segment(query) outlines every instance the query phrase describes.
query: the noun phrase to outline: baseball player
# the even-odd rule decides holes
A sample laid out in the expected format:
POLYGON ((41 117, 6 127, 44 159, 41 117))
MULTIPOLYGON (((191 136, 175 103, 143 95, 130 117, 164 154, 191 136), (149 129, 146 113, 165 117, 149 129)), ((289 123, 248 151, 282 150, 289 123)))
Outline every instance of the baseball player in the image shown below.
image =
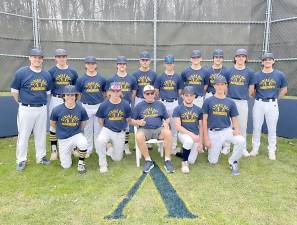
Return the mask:
POLYGON ((203 115, 201 108, 194 104, 195 99, 195 95, 196 95, 194 86, 185 86, 183 92, 183 103, 175 108, 173 114, 174 120, 175 118, 176 129, 178 132, 178 138, 182 144, 183 148, 182 156, 183 160, 181 170, 184 173, 189 173, 189 163, 194 164, 196 160, 198 155, 198 151, 202 152, 203 146, 202 144, 203 142, 202 117, 203 115))
POLYGON ((18 132, 18 137, 16 149, 16 171, 23 171, 26 165, 28 145, 28 141, 32 131, 33 130, 35 145, 35 152, 36 162, 42 164, 47 165, 51 163, 46 158, 46 138, 47 116, 47 98, 50 93, 52 86, 51 78, 48 72, 42 70, 43 54, 41 50, 37 49, 31 49, 29 59, 31 65, 23 67, 16 71, 11 86, 11 93, 17 103, 19 104, 17 120, 18 132))
POLYGON ((213 59, 213 65, 206 71, 208 71, 207 84, 208 85, 207 88, 205 96, 205 99, 212 96, 215 92, 214 83, 216 79, 219 75, 226 77, 228 73, 228 68, 224 66, 223 65, 224 58, 224 54, 223 50, 219 49, 215 49, 217 50, 214 50, 212 55, 213 59))
POLYGON ((284 73, 280 71, 273 68, 275 62, 273 53, 266 52, 262 57, 262 61, 263 69, 255 74, 255 101, 253 109, 253 131, 252 142, 253 148, 249 155, 256 156, 258 153, 260 145, 261 131, 263 122, 265 118, 267 124, 268 132, 268 155, 270 160, 276 160, 276 144, 277 140, 276 135, 276 131, 277 123, 279 115, 278 103, 278 99, 286 95, 288 82, 284 73))
POLYGON ((173 138, 172 145, 172 150, 175 154, 176 151, 177 143, 177 130, 176 132, 174 120, 172 117, 173 111, 176 106, 178 106, 178 98, 181 94, 181 92, 183 88, 183 82, 181 78, 174 70, 175 64, 175 60, 173 55, 167 55, 164 60, 165 64, 165 72, 158 76, 156 79, 154 86, 157 90, 157 94, 158 94, 161 100, 166 107, 168 113, 170 118, 170 127, 172 134, 173 138))
POLYGON ((99 124, 95 115, 101 103, 104 101, 106 80, 96 71, 97 67, 96 58, 93 56, 87 56, 85 59, 85 66, 86 70, 85 74, 78 79, 76 83, 76 87, 81 96, 80 100, 87 113, 89 118, 84 129, 84 135, 86 136, 88 143, 86 158, 88 158, 93 151, 93 146, 94 140, 98 137, 101 128, 99 124))
POLYGON ((111 141, 114 148, 111 154, 111 158, 115 161, 119 161, 122 159, 124 150, 125 142, 125 133, 127 126, 130 121, 131 113, 131 109, 130 104, 126 100, 121 98, 122 93, 121 88, 122 90, 121 84, 116 82, 110 83, 109 93, 110 91, 110 98, 100 104, 99 108, 95 116, 99 118, 99 123, 103 126, 99 135, 96 141, 96 149, 99 159, 99 165, 101 173, 105 173, 108 171, 108 167, 106 157, 106 150, 108 142, 111 141))
POLYGON ((88 118, 86 110, 80 105, 75 103, 78 96, 78 93, 74 85, 68 85, 63 88, 62 94, 64 100, 64 104, 59 105, 54 108, 51 114, 50 119, 50 125, 56 129, 56 133, 58 140, 58 147, 59 151, 60 161, 62 168, 67 169, 71 167, 72 163, 72 152, 73 148, 77 147, 79 152, 79 159, 77 169, 79 173, 85 173, 86 171, 85 165, 84 161, 87 150, 88 144, 86 138, 81 132, 85 125, 88 118))
POLYGON ((134 76, 134 77, 137 83, 137 87, 138 87, 136 91, 135 103, 134 106, 135 106, 140 102, 144 100, 143 92, 143 88, 147 85, 154 85, 155 80, 157 76, 156 72, 150 69, 151 58, 149 52, 145 51, 144 51, 140 53, 139 62, 140 66, 138 70, 131 75, 134 76))
POLYGON ((226 84, 227 82, 225 76, 218 76, 215 81, 215 95, 205 100, 203 107, 203 127, 204 143, 208 150, 208 162, 215 165, 218 161, 223 143, 227 142, 231 142, 234 146, 232 155, 229 157, 228 161, 230 165, 232 175, 239 175, 238 161, 242 155, 242 152, 244 144, 244 138, 240 134, 240 129, 238 119, 238 113, 235 102, 232 99, 225 97, 226 84), (231 120, 232 122, 232 128, 231 125, 231 120))
POLYGON ((195 93, 195 95, 194 104, 200 107, 201 108, 203 104, 203 100, 205 92, 207 88, 207 79, 208 75, 207 74, 207 70, 201 66, 202 56, 200 50, 194 50, 192 51, 191 60, 191 66, 185 69, 181 74, 181 76, 184 82, 184 85, 187 86, 189 85, 194 87, 195 93))
MULTIPOLYGON (((254 94, 254 72, 250 68, 246 67, 246 64, 248 53, 246 49, 237 49, 235 54, 234 61, 234 67, 230 68, 229 72, 227 76, 228 88, 228 94, 227 96, 233 99, 237 107, 239 114, 238 118, 240 126, 240 131, 241 135, 245 138, 245 142, 242 154, 246 157, 249 156, 249 152, 247 151, 246 138, 246 134, 248 119, 248 100, 250 96, 254 94)), ((225 144, 224 149, 223 147, 222 153, 227 154, 230 150, 230 144, 225 144)))
MULTIPOLYGON (((55 57, 56 65, 50 68, 49 67, 48 73, 49 72, 52 78, 53 83, 52 96, 50 101, 49 110, 49 114, 50 116, 53 109, 53 108, 63 103, 62 93, 65 86, 68 85, 75 85, 78 75, 76 71, 72 68, 68 66, 67 61, 67 54, 66 50, 62 49, 56 49, 55 52, 55 57)), ((57 139, 55 133, 56 132, 54 128, 50 126, 50 136, 49 136, 51 144, 51 160, 57 160, 57 139)))
POLYGON ((148 173, 154 166, 148 151, 148 147, 145 141, 152 139, 164 139, 165 160, 164 165, 165 170, 169 173, 174 173, 174 168, 171 162, 171 157, 172 137, 171 132, 169 128, 169 117, 166 109, 163 103, 155 100, 155 91, 154 87, 150 85, 146 85, 143 90, 144 97, 144 101, 140 102, 134 109, 131 124, 139 127, 136 134, 136 141, 143 156, 145 160, 145 164, 143 170, 144 173, 148 173))
MULTIPOLYGON (((130 105, 131 107, 131 102, 133 102, 135 98, 137 88, 137 84, 135 78, 127 73, 127 60, 125 56, 118 56, 116 61, 117 65, 117 73, 108 80, 108 85, 109 87, 111 83, 116 82, 120 84, 121 86, 121 90, 123 97, 130 105)), ((126 130, 125 143, 125 154, 131 154, 128 143, 129 135, 129 125, 126 130)))

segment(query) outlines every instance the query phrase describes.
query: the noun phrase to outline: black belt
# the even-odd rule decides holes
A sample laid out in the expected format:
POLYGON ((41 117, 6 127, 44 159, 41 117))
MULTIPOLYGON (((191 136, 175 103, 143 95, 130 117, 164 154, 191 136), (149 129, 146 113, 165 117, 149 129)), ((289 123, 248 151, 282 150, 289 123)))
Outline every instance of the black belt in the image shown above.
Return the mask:
POLYGON ((220 131, 226 128, 210 128, 210 131, 220 131))
POLYGON ((54 97, 63 98, 63 95, 61 94, 53 94, 54 97))
POLYGON ((175 99, 161 99, 161 101, 169 102, 173 102, 177 100, 177 98, 173 98, 175 99))
POLYGON ((24 106, 35 107, 41 107, 47 105, 45 104, 26 104, 22 103, 20 104, 24 106))
POLYGON ((90 103, 83 103, 82 101, 82 104, 89 105, 96 105, 101 103, 88 104, 90 103))
POLYGON ((274 98, 256 98, 256 100, 266 102, 271 102, 269 101, 274 102, 277 100, 274 98))
POLYGON ((246 100, 244 99, 231 97, 232 99, 239 100, 246 100))

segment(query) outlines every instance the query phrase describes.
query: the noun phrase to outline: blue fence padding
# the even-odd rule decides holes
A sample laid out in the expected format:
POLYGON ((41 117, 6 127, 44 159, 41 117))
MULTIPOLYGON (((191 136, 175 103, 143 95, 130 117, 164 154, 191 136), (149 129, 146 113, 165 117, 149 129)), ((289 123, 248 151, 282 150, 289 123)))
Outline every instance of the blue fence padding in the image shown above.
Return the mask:
MULTIPOLYGON (((297 138, 297 100, 291 99, 283 99, 279 101, 279 106, 280 114, 278 122, 277 133, 278 136, 288 138, 297 138)), ((0 96, 0 137, 17 136, 17 125, 16 121, 18 105, 15 103, 14 99, 10 96, 0 96)), ((247 132, 252 134, 252 114, 253 100, 249 100, 249 115, 247 132)), ((263 132, 267 134, 267 127, 265 122, 263 128, 263 132)))

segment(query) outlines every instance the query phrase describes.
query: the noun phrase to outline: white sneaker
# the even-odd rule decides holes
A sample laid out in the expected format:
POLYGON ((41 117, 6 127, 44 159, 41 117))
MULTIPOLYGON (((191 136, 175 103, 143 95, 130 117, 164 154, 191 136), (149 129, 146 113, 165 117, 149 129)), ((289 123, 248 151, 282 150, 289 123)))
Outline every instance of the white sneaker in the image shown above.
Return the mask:
POLYGON ((182 173, 189 173, 189 169, 188 162, 187 161, 183 161, 182 164, 182 165, 181 169, 182 173))
POLYGON ((223 147, 223 149, 221 151, 222 154, 226 155, 230 153, 230 146, 225 146, 227 147, 223 147))
POLYGON ((249 154, 251 155, 249 156, 254 156, 258 155, 258 150, 252 150, 249 154))
POLYGON ((131 151, 130 151, 128 143, 126 145, 125 143, 124 151, 126 155, 130 155, 131 153, 131 151))
POLYGON ((102 173, 107 173, 108 171, 108 167, 106 166, 101 166, 99 170, 101 174, 102 173))
POLYGON ((53 151, 52 150, 50 160, 53 161, 58 159, 58 154, 57 150, 53 151))
POLYGON ((275 152, 269 152, 268 155, 270 160, 276 160, 276 156, 275 152))
POLYGON ((244 151, 243 149, 242 155, 245 157, 249 157, 250 155, 250 153, 245 149, 244 151))

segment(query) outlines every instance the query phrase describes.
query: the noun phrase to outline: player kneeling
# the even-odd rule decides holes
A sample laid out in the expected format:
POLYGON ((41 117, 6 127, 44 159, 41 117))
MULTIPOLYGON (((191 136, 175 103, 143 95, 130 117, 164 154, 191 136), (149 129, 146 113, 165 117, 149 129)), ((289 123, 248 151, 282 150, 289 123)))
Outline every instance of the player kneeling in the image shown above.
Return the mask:
POLYGON ((196 160, 198 155, 198 151, 203 152, 202 139, 203 141, 202 128, 202 111, 200 107, 194 105, 195 95, 193 86, 186 86, 183 91, 183 103, 174 109, 173 116, 175 120, 176 128, 178 132, 178 138, 182 144, 183 148, 182 156, 183 160, 181 170, 184 173, 189 173, 189 163, 194 164, 196 160))
POLYGON ((80 105, 76 104, 76 101, 78 93, 74 85, 68 85, 64 87, 63 96, 64 102, 65 103, 55 107, 52 112, 50 119, 50 125, 54 128, 56 128, 56 133, 58 140, 58 146, 60 158, 61 166, 65 169, 70 168, 72 164, 72 151, 76 146, 79 150, 79 159, 77 169, 79 173, 85 173, 86 171, 85 165, 84 161, 88 145, 85 136, 81 133, 88 119, 87 111, 80 105))
POLYGON ((225 97, 226 84, 226 80, 224 76, 219 76, 215 81, 214 87, 215 89, 215 95, 205 100, 203 107, 203 130, 205 145, 208 149, 208 161, 212 164, 216 164, 218 161, 223 143, 228 142, 234 144, 233 152, 231 156, 228 160, 230 165, 231 171, 233 175, 239 175, 239 170, 237 165, 238 161, 242 155, 243 150, 245 141, 243 137, 240 133, 239 123, 237 117, 239 115, 234 101, 232 99, 225 97), (231 121, 232 121, 233 130, 231 126, 231 121))

